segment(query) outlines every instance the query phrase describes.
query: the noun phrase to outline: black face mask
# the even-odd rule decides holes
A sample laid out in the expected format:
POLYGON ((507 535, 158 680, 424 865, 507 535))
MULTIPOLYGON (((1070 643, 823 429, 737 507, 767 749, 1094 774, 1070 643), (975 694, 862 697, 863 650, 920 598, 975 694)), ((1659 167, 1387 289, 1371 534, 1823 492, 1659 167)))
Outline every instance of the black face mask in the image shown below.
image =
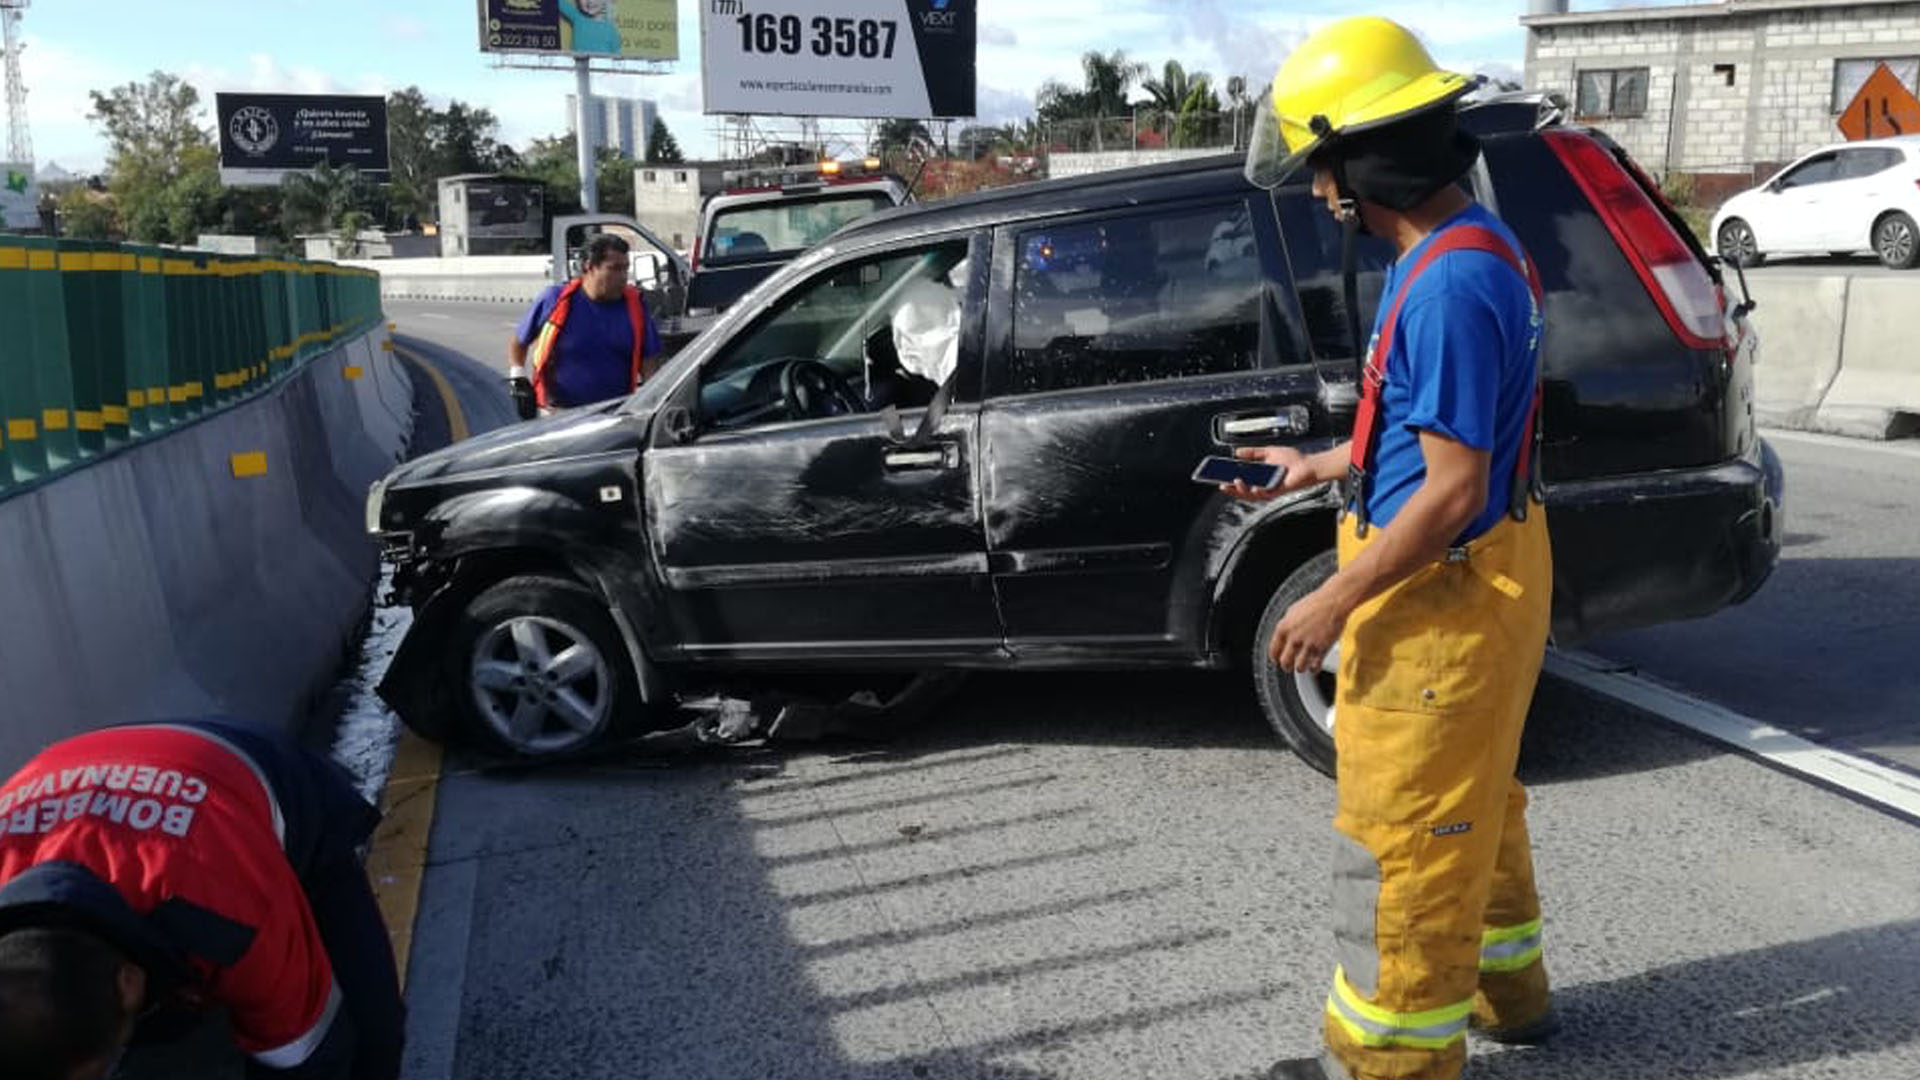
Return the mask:
POLYGON ((1447 107, 1383 127, 1343 138, 1338 149, 1345 185, 1357 198, 1399 212, 1409 211, 1464 175, 1479 157, 1479 139, 1457 127, 1454 110, 1447 107))

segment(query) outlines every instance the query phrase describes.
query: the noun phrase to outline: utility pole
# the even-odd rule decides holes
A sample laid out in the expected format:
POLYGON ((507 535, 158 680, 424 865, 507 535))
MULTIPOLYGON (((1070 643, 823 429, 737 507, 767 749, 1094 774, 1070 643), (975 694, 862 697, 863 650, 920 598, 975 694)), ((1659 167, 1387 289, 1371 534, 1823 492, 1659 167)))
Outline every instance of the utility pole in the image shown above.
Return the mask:
POLYGON ((582 208, 588 213, 598 212, 597 173, 595 167, 595 155, 589 122, 591 102, 589 57, 578 56, 574 57, 576 80, 576 144, 582 208))
POLYGON ((21 69, 20 57, 24 45, 20 29, 23 12, 30 0, 0 0, 0 50, 4 55, 4 77, 6 112, 8 127, 7 155, 9 160, 29 166, 33 164, 33 151, 26 106, 26 89, 21 69))

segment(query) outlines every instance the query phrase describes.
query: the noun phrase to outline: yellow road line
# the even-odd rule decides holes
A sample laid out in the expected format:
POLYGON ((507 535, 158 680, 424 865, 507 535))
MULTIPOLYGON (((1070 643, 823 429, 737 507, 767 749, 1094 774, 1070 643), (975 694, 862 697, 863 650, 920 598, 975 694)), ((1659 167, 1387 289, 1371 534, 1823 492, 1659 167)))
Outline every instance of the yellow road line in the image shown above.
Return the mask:
POLYGON ((396 345, 396 351, 403 357, 423 370, 433 382, 443 402, 449 425, 451 441, 456 442, 463 441, 471 435, 455 389, 438 368, 411 350, 396 345))
MULTIPOLYGON (((441 775, 443 748, 403 727, 381 803, 384 816, 372 839, 366 868, 389 933, 403 987, 406 977, 441 775)), ((453 441, 465 440, 470 433, 466 417, 451 383, 428 361, 404 348, 400 354, 427 374, 439 392, 453 441)))
POLYGON ((384 816, 372 839, 366 869, 390 937, 403 987, 405 983, 435 809, 442 764, 442 747, 403 728, 392 768, 382 798, 384 816))

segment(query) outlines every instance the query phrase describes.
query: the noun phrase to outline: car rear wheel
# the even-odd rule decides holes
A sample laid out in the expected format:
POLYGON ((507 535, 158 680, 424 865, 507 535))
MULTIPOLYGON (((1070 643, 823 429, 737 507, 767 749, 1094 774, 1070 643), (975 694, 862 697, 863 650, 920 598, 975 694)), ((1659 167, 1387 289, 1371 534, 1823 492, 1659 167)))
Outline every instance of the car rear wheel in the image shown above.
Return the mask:
POLYGON ((1328 550, 1301 564, 1277 587, 1258 624, 1250 649, 1254 686, 1267 721, 1295 753, 1311 767, 1330 776, 1334 773, 1336 757, 1334 739, 1336 674, 1339 660, 1338 645, 1328 652, 1320 670, 1306 674, 1282 672, 1272 663, 1267 651, 1274 632, 1288 608, 1332 577, 1337 565, 1337 553, 1328 550))
POLYGON ((450 639, 444 662, 468 731, 492 747, 520 758, 539 759, 562 757, 591 747, 623 728, 640 701, 632 666, 608 611, 593 593, 577 583, 543 574, 509 578, 482 591, 466 606, 450 639))
POLYGON ((1920 259, 1920 231, 1911 217, 1901 212, 1893 212, 1885 215, 1875 223, 1872 238, 1875 252, 1885 267, 1902 270, 1913 268, 1920 259))
POLYGON ((1743 268, 1757 267, 1763 260, 1763 255, 1759 251, 1754 233, 1748 224, 1741 219, 1735 218, 1724 222, 1720 228, 1717 240, 1717 249, 1720 255, 1731 264, 1743 268))

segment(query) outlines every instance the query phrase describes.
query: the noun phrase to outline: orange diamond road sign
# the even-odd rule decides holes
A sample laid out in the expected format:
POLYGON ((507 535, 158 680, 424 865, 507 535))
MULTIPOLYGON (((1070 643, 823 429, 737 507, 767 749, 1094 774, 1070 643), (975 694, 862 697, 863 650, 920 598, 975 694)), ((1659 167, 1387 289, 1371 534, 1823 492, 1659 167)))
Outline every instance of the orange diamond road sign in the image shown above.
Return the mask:
POLYGON ((1848 141, 1854 141, 1920 133, 1920 99, 1883 63, 1878 65, 1840 116, 1837 125, 1848 141))

